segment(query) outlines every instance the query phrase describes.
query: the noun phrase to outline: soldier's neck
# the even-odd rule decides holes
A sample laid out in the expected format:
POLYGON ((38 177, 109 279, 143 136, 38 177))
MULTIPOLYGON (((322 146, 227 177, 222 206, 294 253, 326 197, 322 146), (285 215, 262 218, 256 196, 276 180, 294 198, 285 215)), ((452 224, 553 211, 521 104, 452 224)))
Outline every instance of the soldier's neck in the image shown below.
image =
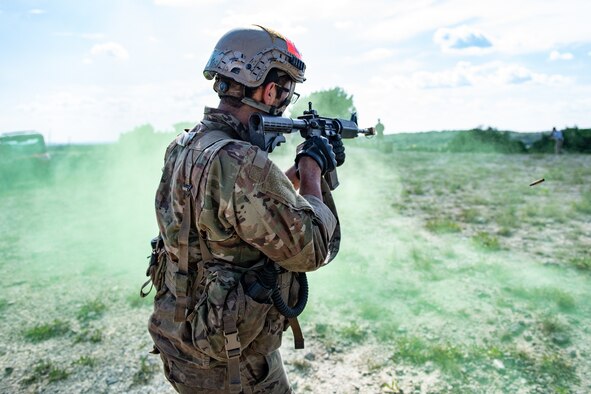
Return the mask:
POLYGON ((227 112, 231 114, 235 117, 246 127, 248 127, 248 122, 251 115, 256 112, 253 108, 243 104, 240 108, 233 107, 227 104, 220 102, 217 109, 227 112))

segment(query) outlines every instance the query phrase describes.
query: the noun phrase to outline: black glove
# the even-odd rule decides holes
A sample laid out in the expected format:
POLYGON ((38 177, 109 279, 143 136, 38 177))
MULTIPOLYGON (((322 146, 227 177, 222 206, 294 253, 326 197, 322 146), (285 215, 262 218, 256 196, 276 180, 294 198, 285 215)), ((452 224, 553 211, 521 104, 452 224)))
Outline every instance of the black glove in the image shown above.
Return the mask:
POLYGON ((336 167, 341 166, 345 161, 345 149, 344 145, 342 141, 342 137, 340 134, 336 134, 333 136, 329 137, 329 142, 333 149, 335 155, 336 161, 336 167))
POLYGON ((295 162, 296 168, 298 168, 298 164, 300 159, 305 156, 310 157, 316 161, 320 168, 322 175, 323 175, 327 172, 333 171, 336 167, 337 163, 333 149, 326 137, 318 136, 312 136, 305 141, 305 142, 298 146, 295 162))

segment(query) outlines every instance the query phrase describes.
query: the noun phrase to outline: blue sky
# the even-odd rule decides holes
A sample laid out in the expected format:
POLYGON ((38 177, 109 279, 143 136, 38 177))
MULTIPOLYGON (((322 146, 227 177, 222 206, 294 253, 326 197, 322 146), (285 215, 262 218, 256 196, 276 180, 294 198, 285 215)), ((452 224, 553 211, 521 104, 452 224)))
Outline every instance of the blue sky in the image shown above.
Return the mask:
POLYGON ((272 2, 265 0, 238 1, 222 0, 128 0, 78 1, 50 0, 0 0, 0 132, 29 129, 39 130, 53 142, 115 141, 120 133, 149 122, 161 130, 170 130, 175 122, 200 120, 204 105, 216 106, 218 99, 201 72, 218 38, 230 28, 254 23, 273 27, 295 42, 307 65, 307 81, 296 89, 303 94, 340 85, 354 97, 361 126, 371 126, 381 117, 387 133, 476 128, 480 126, 519 131, 537 131, 566 126, 591 127, 591 2, 584 0, 541 1, 393 0, 272 2))

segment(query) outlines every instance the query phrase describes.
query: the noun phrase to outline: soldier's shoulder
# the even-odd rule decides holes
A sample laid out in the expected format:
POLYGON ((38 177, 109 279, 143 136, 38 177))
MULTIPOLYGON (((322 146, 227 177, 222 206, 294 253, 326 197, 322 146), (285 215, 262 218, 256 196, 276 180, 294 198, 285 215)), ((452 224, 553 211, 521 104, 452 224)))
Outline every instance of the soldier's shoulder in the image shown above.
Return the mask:
POLYGON ((263 167, 269 159, 266 152, 246 141, 236 140, 232 140, 223 146, 220 150, 219 156, 223 160, 229 161, 240 167, 249 167, 255 164, 263 167))

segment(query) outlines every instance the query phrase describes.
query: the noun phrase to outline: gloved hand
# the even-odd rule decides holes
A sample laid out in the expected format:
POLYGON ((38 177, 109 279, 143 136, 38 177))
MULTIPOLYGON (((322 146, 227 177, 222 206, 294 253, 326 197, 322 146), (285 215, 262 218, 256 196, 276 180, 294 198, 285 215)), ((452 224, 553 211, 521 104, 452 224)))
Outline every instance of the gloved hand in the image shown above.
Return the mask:
POLYGON ((342 165, 345 161, 345 148, 342 140, 342 136, 340 134, 336 134, 333 136, 329 137, 329 142, 331 145, 335 154, 336 162, 337 167, 342 165))
POLYGON ((336 167, 337 163, 333 148, 326 137, 318 136, 312 136, 303 143, 298 146, 295 161, 296 168, 298 168, 298 164, 300 159, 305 156, 310 157, 316 161, 320 168, 322 175, 323 175, 327 172, 333 171, 336 167))

